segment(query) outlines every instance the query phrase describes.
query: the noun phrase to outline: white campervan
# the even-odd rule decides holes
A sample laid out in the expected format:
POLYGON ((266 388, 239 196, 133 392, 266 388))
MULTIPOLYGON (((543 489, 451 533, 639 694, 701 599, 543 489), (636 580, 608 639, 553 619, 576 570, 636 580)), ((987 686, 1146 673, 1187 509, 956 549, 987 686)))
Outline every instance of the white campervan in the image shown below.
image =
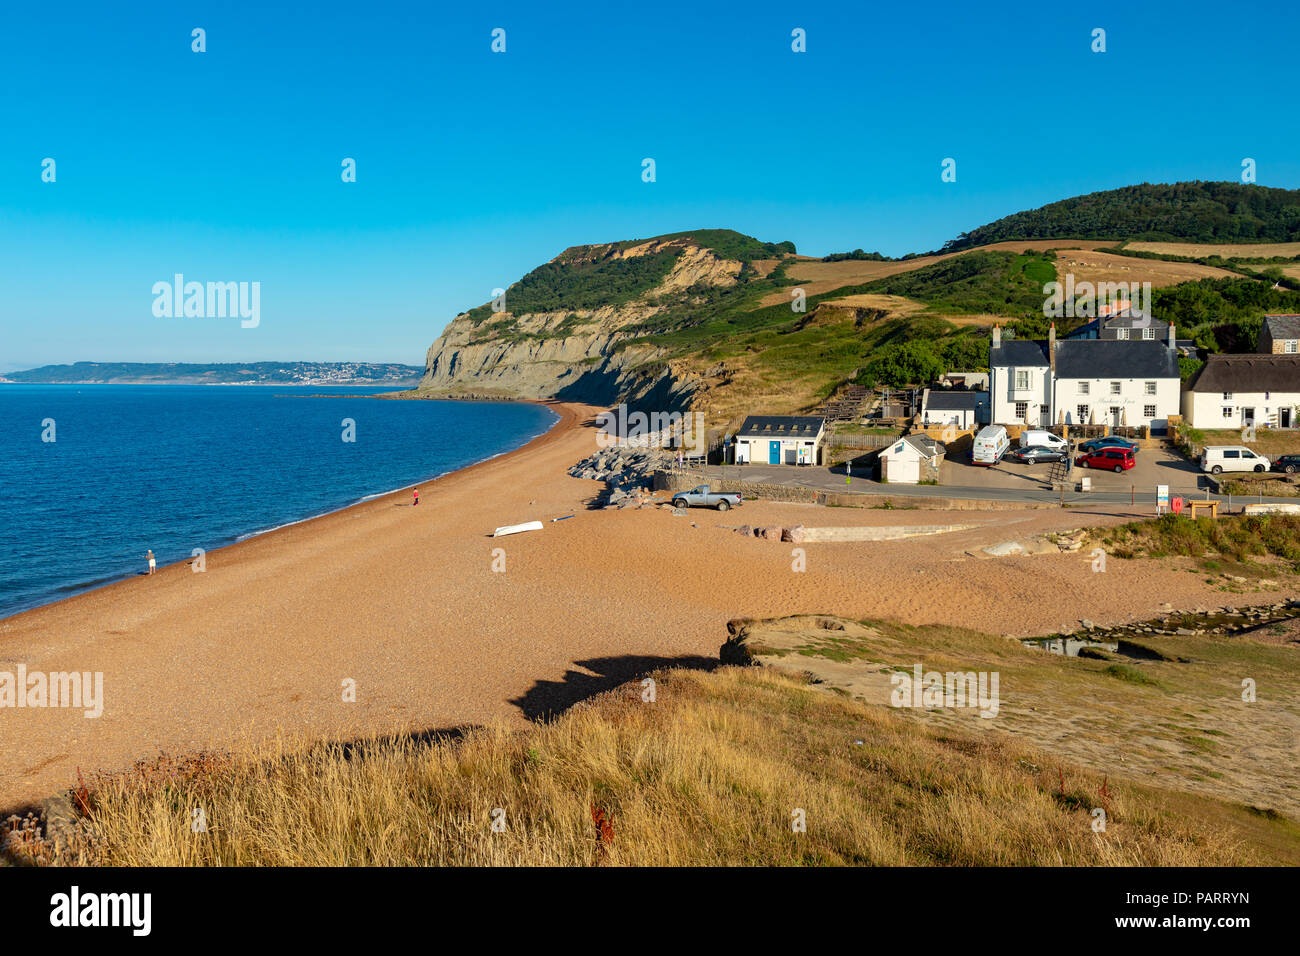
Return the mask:
POLYGON ((1199 464, 1202 471, 1217 474, 1227 471, 1262 472, 1269 470, 1270 460, 1244 446, 1206 446, 1202 452, 1199 464))
POLYGON ((992 465, 999 462, 1008 449, 1010 445, 1006 430, 1002 425, 990 425, 981 429, 974 437, 971 454, 972 464, 992 465))
POLYGON ((1020 448, 1039 446, 1046 447, 1054 451, 1069 452, 1069 443, 1064 439, 1046 430, 1032 429, 1026 429, 1021 432, 1020 439, 1020 448))

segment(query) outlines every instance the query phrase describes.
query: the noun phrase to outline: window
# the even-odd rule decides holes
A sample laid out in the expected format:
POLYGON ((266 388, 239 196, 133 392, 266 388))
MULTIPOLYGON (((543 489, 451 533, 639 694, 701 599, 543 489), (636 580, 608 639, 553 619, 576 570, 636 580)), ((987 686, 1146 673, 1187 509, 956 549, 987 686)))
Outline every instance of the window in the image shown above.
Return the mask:
POLYGON ((1145 340, 1155 340, 1155 331, 1154 327, 1145 327, 1142 331, 1142 338, 1145 340))
POLYGON ((1157 410, 1155 405, 1144 405, 1144 417, 1148 419, 1156 418, 1157 410))
POLYGON ((1112 381, 1110 384, 1110 395, 1117 395, 1121 394, 1121 382, 1117 381, 1112 381))
POLYGON ((1300 349, 1300 340, 1296 340, 1285 340, 1283 349, 1285 353, 1297 353, 1300 349))
POLYGON ((1078 393, 1081 395, 1090 395, 1090 383, 1086 381, 1080 381, 1078 384, 1078 393))
POLYGON ((1026 421, 1028 402, 1015 402, 1015 413, 1018 420, 1022 421, 1026 421))
POLYGON ((1222 418, 1229 419, 1233 417, 1233 407, 1229 406, 1222 407, 1222 418))
POLYGON ((1120 340, 1127 340, 1129 337, 1129 330, 1125 328, 1121 328, 1116 330, 1116 338, 1120 340))
POLYGON ((1084 424, 1088 422, 1089 414, 1089 405, 1085 404, 1076 405, 1076 424, 1084 424))
POLYGON ((1157 394, 1157 383, 1154 381, 1147 381, 1145 384, 1145 394, 1149 396, 1153 396, 1157 394))
POLYGON ((1027 370, 1017 370, 1015 374, 1015 390, 1026 390, 1030 388, 1030 372, 1027 370))
POLYGON ((1235 460, 1240 458, 1240 452, 1236 450, 1227 450, 1223 452, 1223 457, 1226 459, 1233 459, 1235 460))
POLYGON ((1230 401, 1232 398, 1232 392, 1223 392, 1223 401, 1230 401))

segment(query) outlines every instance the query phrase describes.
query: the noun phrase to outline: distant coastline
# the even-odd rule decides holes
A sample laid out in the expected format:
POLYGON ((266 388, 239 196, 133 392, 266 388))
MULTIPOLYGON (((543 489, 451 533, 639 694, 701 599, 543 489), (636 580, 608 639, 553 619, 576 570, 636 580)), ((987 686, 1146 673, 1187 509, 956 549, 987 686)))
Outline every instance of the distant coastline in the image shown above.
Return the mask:
POLYGON ((333 386, 354 386, 415 387, 424 375, 424 367, 394 363, 344 362, 267 361, 242 363, 119 363, 79 362, 71 364, 51 365, 0 374, 0 384, 55 385, 263 385, 328 387, 333 386))

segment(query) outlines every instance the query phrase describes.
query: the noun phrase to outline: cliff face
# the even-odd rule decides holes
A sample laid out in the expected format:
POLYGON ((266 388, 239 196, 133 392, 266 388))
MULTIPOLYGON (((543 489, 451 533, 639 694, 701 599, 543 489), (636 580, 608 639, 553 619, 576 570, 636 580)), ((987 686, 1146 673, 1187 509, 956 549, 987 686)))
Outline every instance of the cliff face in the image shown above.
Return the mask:
POLYGON ((455 318, 429 349, 420 391, 451 396, 553 398, 609 405, 622 401, 667 410, 686 409, 702 381, 670 360, 665 350, 642 344, 622 345, 658 330, 655 323, 670 309, 688 306, 693 297, 737 283, 742 267, 741 261, 725 259, 687 238, 671 238, 635 243, 572 247, 507 290, 502 312, 485 305, 455 318), (597 304, 603 283, 617 302, 597 304), (524 304, 517 313, 510 307, 521 300, 524 304), (545 309, 532 306, 545 300, 545 309))

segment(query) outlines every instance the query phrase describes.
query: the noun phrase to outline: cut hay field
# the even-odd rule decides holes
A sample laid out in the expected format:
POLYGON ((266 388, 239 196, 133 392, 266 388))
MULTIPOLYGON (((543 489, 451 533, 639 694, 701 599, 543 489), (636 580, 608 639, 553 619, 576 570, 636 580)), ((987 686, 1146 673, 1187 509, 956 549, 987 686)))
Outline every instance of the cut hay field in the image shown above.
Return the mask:
POLYGON ((1300 242, 1266 243, 1191 243, 1169 242, 1139 242, 1128 242, 1124 248, 1134 251, 1142 251, 1165 255, 1172 255, 1201 258, 1217 255, 1224 258, 1241 257, 1248 258, 1281 256, 1290 257, 1300 255, 1300 242))
MULTIPOLYGON (((865 260, 843 260, 830 262, 814 259, 800 261, 789 266, 786 273, 800 283, 808 296, 818 295, 839 288, 860 284, 914 270, 960 255, 981 251, 995 251, 1020 252, 1027 250, 1069 249, 1088 250, 1099 248, 1112 244, 1105 241, 1064 239, 1004 241, 954 253, 925 256, 903 261, 885 262, 865 260)), ((789 290, 782 290, 762 298, 760 305, 765 306, 789 302, 789 290)), ((776 260, 763 260, 773 264, 776 260)))
POLYGON ((1082 281, 1094 282, 1150 282, 1156 288, 1209 278, 1237 277, 1235 273, 1222 269, 1191 263, 1170 262, 1137 258, 1096 251, 1082 251, 1067 250, 1059 252, 1055 267, 1062 282, 1067 274, 1073 274, 1076 284, 1082 281))
POLYGON ((882 310, 888 318, 909 318, 924 314, 939 317, 952 324, 991 327, 996 324, 1005 324, 1007 317, 991 314, 952 314, 901 296, 871 293, 851 294, 840 298, 825 300, 826 305, 882 310))

